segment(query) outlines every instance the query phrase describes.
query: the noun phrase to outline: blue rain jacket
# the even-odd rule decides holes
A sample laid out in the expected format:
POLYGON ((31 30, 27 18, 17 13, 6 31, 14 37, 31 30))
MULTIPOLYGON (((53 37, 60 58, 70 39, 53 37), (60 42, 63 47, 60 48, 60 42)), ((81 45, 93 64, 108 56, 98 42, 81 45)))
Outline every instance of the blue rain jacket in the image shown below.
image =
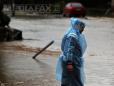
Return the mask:
POLYGON ((63 61, 67 61, 69 60, 74 62, 77 67, 78 65, 80 70, 81 76, 82 77, 80 77, 83 84, 84 82, 84 78, 85 80, 84 76, 85 78, 84 71, 84 62, 83 55, 85 51, 87 46, 86 41, 84 35, 79 33, 79 30, 74 27, 75 25, 80 23, 80 22, 79 20, 75 18, 71 18, 71 28, 69 28, 67 32, 65 34, 62 40, 61 46, 61 50, 62 50, 61 54, 58 59, 56 69, 56 79, 60 81, 62 81, 62 75, 63 71, 62 64, 63 61))

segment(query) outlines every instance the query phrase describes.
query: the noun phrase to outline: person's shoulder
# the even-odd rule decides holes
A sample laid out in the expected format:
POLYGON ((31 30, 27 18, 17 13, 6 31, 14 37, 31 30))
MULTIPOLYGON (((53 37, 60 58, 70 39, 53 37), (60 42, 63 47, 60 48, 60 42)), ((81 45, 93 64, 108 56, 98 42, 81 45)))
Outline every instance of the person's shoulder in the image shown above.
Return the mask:
POLYGON ((78 39, 78 35, 75 33, 69 33, 67 36, 67 38, 71 38, 78 39))

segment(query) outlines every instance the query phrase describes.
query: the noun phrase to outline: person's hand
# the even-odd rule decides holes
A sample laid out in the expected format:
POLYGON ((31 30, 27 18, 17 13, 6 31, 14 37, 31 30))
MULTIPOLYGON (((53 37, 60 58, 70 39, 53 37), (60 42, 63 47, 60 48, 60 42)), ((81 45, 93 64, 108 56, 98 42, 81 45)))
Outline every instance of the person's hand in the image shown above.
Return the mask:
POLYGON ((74 68, 73 67, 73 63, 72 62, 68 62, 67 65, 67 70, 70 72, 72 72, 74 68))

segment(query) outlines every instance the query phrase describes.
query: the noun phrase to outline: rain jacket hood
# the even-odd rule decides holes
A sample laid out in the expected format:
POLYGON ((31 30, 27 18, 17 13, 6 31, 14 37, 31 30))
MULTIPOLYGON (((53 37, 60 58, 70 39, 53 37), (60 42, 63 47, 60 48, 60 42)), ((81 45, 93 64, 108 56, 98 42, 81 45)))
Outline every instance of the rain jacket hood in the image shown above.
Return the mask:
POLYGON ((78 25, 81 25, 81 27, 85 27, 85 23, 84 23, 80 20, 76 18, 71 18, 70 20, 71 24, 70 28, 66 31, 65 35, 69 33, 73 30, 76 30, 74 31, 78 34, 76 35, 80 35, 79 29, 78 29, 74 26, 78 25))

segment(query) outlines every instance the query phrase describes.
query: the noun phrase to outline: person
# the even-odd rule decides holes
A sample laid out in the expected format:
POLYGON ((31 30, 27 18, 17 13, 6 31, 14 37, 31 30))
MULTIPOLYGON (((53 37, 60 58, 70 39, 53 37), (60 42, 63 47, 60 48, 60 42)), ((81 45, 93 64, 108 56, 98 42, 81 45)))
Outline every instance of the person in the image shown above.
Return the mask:
POLYGON ((81 33, 83 32, 85 27, 85 23, 84 23, 80 20, 76 18, 71 18, 71 26, 68 30, 64 35, 63 40, 62 38, 61 49, 61 54, 58 59, 57 63, 56 72, 56 79, 60 81, 61 81, 61 86, 84 86, 85 75, 84 74, 84 60, 83 56, 85 51, 87 47, 87 42, 86 44, 85 36, 81 33))
POLYGON ((0 27, 4 27, 2 28, 7 27, 9 27, 9 24, 11 20, 10 17, 5 14, 4 15, 3 8, 3 3, 0 3, 0 27))

